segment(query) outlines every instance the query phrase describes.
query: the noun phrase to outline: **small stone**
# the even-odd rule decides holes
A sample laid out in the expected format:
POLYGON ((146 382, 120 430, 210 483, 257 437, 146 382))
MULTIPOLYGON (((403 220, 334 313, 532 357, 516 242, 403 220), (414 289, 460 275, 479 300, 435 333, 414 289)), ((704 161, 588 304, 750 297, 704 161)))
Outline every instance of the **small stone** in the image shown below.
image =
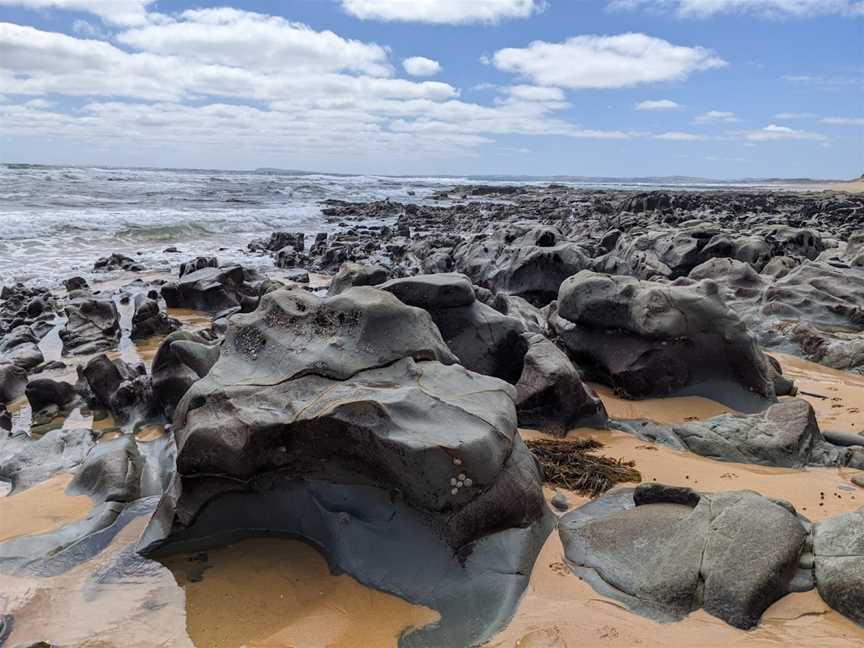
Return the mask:
POLYGON ((453 461, 454 465, 460 466, 461 464, 462 466, 462 460, 458 458, 454 458, 453 461))
POLYGON ((864 488, 864 473, 860 473, 855 475, 851 478, 851 482, 857 486, 864 488))
POLYGON ((551 499, 552 505, 557 509, 561 511, 565 511, 569 509, 569 502, 565 495, 559 491, 557 489, 551 499))

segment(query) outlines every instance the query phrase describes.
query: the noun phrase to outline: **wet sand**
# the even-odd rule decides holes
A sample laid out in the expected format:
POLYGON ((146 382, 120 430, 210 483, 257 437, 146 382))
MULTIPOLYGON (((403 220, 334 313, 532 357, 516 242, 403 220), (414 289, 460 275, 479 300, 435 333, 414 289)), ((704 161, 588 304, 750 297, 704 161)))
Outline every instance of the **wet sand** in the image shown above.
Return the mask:
POLYGON ((700 610, 678 623, 658 624, 628 611, 617 602, 599 595, 586 583, 571 573, 564 563, 563 549, 557 532, 552 532, 539 556, 529 585, 514 619, 508 627, 487 644, 488 648, 654 648, 728 648, 732 647, 847 648, 864 645, 864 630, 827 607, 815 591, 787 596, 767 610, 759 627, 751 631, 738 630, 700 610))
MULTIPOLYGON (((605 445, 597 453, 617 459, 634 460, 644 482, 653 482, 686 486, 705 491, 723 491, 751 489, 769 497, 785 499, 792 503, 800 513, 814 521, 856 510, 864 505, 864 490, 851 484, 848 478, 859 471, 835 468, 786 469, 735 463, 718 462, 696 455, 649 443, 622 432, 582 428, 569 432, 567 439, 594 438, 605 445)), ((521 430, 523 438, 541 438, 542 434, 529 430, 521 430)))
POLYGON ((864 376, 848 372, 833 369, 789 355, 773 353, 772 355, 780 361, 784 374, 795 380, 799 390, 824 397, 802 394, 798 395, 812 404, 817 415, 822 430, 860 433, 864 431, 864 376))
POLYGON ((624 420, 647 419, 658 423, 673 424, 682 423, 693 420, 702 420, 730 412, 729 408, 715 401, 705 398, 694 396, 649 399, 636 401, 624 399, 615 395, 610 387, 591 383, 591 386, 602 400, 610 417, 615 419, 624 420))
POLYGON ((282 538, 253 538, 203 553, 172 556, 161 561, 171 569, 186 594, 187 626, 190 637, 197 648, 375 648, 396 647, 399 637, 404 631, 436 622, 441 617, 433 610, 405 602, 397 597, 365 587, 350 577, 332 575, 323 556, 306 543, 282 538))
POLYGON ((72 479, 72 474, 60 474, 21 493, 0 498, 0 542, 19 536, 32 535, 49 531, 65 524, 85 518, 92 510, 92 503, 89 497, 65 495, 65 490, 72 479))

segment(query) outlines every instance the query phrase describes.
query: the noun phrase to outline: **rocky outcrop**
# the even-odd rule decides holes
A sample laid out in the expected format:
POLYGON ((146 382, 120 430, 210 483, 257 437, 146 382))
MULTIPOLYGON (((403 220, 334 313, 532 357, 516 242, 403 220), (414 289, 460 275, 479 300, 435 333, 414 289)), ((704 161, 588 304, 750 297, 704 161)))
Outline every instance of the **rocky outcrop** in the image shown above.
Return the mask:
POLYGON ((177 405, 194 383, 206 376, 219 357, 219 345, 199 334, 182 331, 178 331, 168 336, 161 344, 153 360, 151 371, 153 390, 160 408, 168 420, 172 419, 177 405))
POLYGON ((0 404, 7 404, 16 400, 24 395, 27 379, 27 371, 17 365, 9 363, 0 363, 0 404))
POLYGON ((449 273, 425 275, 393 280, 381 285, 381 289, 394 294, 405 303, 428 311, 448 346, 462 365, 474 372, 499 378, 514 385, 522 374, 524 358, 528 345, 524 337, 525 327, 519 320, 504 315, 476 299, 469 279, 461 274, 449 273))
POLYGON ((384 282, 389 278, 389 272, 384 267, 373 265, 366 265, 350 262, 346 262, 341 265, 339 270, 333 278, 330 284, 328 291, 328 295, 337 295, 354 286, 375 286, 384 282))
POLYGON ((161 288, 161 294, 169 308, 186 308, 217 313, 233 309, 251 311, 256 307, 260 296, 260 287, 247 282, 243 267, 234 265, 219 268, 205 267, 181 276, 178 281, 166 284, 161 288))
POLYGON ((521 297, 537 306, 544 306, 556 298, 561 283, 568 277, 581 270, 591 267, 590 259, 584 250, 575 243, 566 239, 557 228, 525 225, 514 225, 495 231, 491 236, 479 235, 457 246, 453 252, 456 269, 470 277, 473 282, 480 286, 491 290, 521 297))
POLYGON ((83 368, 79 368, 79 375, 86 388, 86 392, 93 406, 108 410, 121 422, 145 419, 155 414, 156 408, 151 379, 143 365, 134 366, 119 359, 111 360, 103 354, 89 361, 83 368))
POLYGON ((65 326, 60 332, 64 355, 84 355, 112 349, 118 344, 120 337, 120 324, 118 311, 113 301, 85 293, 72 298, 64 309, 67 319, 65 326))
POLYGON ((441 610, 444 621, 419 644, 465 645, 484 640, 512 610, 548 526, 538 467, 516 433, 515 390, 503 381, 473 373, 458 365, 426 311, 405 305, 386 291, 359 286, 323 300, 298 288, 266 294, 256 312, 232 316, 219 358, 210 371, 183 396, 173 417, 178 449, 177 474, 141 544, 150 550, 189 538, 259 529, 299 534, 322 547, 332 563, 364 582, 441 610), (422 568, 408 556, 424 555, 422 568))
POLYGON ((743 322, 723 301, 716 283, 705 281, 686 286, 669 285, 583 271, 566 280, 560 288, 557 312, 551 319, 555 332, 576 363, 591 379, 611 386, 622 396, 629 398, 691 394, 705 396, 745 411, 762 409, 775 399, 772 376, 765 358, 743 322))
POLYGON ((691 497, 682 497, 682 489, 660 489, 650 484, 648 497, 639 497, 640 489, 617 489, 560 518, 559 531, 569 566, 600 593, 620 601, 631 610, 660 621, 680 620, 698 607, 734 626, 745 629, 755 627, 766 608, 791 591, 813 588, 812 578, 797 567, 809 533, 808 523, 800 518, 788 503, 771 500, 748 490, 719 493, 690 493, 691 497))
POLYGON ((603 427, 608 419, 604 405, 592 389, 583 383, 579 373, 565 353, 549 340, 538 334, 525 334, 528 347, 524 359, 522 372, 516 385, 518 418, 520 426, 541 429, 552 434, 563 435, 572 428, 582 426, 603 427))
MULTIPOLYGON (((677 425, 665 425, 648 422, 627 423, 622 428, 646 440, 663 444, 721 461, 791 467, 803 467, 809 465, 850 466, 864 469, 864 447, 855 447, 848 444, 839 445, 831 442, 820 430, 812 406, 802 399, 790 399, 774 404, 763 413, 748 415, 725 414, 703 421, 694 421, 677 425)), ((864 446, 863 436, 859 445, 864 446)))
POLYGON ((826 520, 816 525, 813 538, 813 552, 815 560, 815 576, 820 595, 831 607, 864 627, 864 532, 864 508, 857 511, 826 520))

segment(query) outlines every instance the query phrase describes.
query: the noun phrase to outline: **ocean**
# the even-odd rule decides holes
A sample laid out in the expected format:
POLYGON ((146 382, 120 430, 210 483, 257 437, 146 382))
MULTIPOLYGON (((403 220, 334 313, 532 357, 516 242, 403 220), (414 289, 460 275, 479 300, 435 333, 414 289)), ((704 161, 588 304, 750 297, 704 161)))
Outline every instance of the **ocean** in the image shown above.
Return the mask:
MULTIPOLYGON (((235 172, 195 170, 54 167, 0 164, 0 286, 18 282, 55 287, 64 279, 75 274, 90 278, 94 261, 113 252, 127 254, 153 270, 166 269, 193 256, 215 254, 223 261, 242 260, 246 264, 271 264, 269 257, 252 258, 242 253, 249 241, 277 230, 324 232, 335 228, 322 217, 320 201, 329 198, 356 201, 388 199, 405 202, 423 202, 444 188, 467 184, 545 184, 549 182, 470 178, 354 176, 261 172, 235 172), (167 247, 178 247, 180 254, 165 253, 167 247)), ((648 189, 665 185, 651 183, 568 182, 582 187, 648 189)), ((675 188, 707 188, 711 186, 676 183, 675 188)))

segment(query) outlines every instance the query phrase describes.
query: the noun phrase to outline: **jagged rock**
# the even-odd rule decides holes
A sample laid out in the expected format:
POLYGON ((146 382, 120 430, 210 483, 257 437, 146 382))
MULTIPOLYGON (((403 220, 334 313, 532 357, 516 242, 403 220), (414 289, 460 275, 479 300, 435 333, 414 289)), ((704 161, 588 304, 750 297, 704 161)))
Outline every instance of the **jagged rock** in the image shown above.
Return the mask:
POLYGON ((813 537, 813 552, 815 556, 815 578, 820 595, 831 607, 864 627, 864 532, 864 508, 857 511, 825 520, 815 526, 813 537))
POLYGON ((89 430, 75 429, 54 429, 36 439, 21 435, 9 438, 7 433, 0 433, 0 480, 7 481, 13 485, 13 492, 20 492, 51 477, 56 473, 73 468, 82 462, 95 443, 89 430))
POLYGON ((646 440, 663 444, 721 461, 758 464, 772 466, 801 467, 809 465, 824 465, 864 467, 864 449, 844 448, 830 442, 820 430, 812 406, 802 399, 790 399, 774 404, 762 413, 749 415, 726 414, 703 421, 696 421, 675 425, 665 425, 647 422, 623 425, 624 429, 646 440))
POLYGON ((167 335, 183 326, 180 321, 170 317, 160 309, 159 303, 143 294, 139 294, 134 297, 134 313, 132 317, 132 327, 130 335, 132 339, 139 339, 157 335, 167 335))
POLYGON ((86 382, 97 406, 111 411, 121 423, 137 418, 146 418, 155 413, 155 401, 151 379, 147 374, 143 365, 133 366, 119 359, 113 361, 103 354, 90 360, 84 368, 79 370, 80 375, 86 382))
POLYGON ((563 282, 559 295, 557 316, 549 318, 558 336, 577 364, 591 379, 611 386, 624 397, 643 398, 685 393, 705 396, 745 411, 762 409, 775 399, 772 376, 765 357, 742 321, 722 300, 716 282, 704 281, 688 286, 669 285, 583 271, 563 282))
POLYGON ((253 310, 257 304, 260 294, 254 287, 248 284, 242 267, 236 265, 217 268, 206 267, 182 276, 179 281, 166 284, 160 290, 168 308, 186 308, 216 313, 227 310, 239 308, 245 311, 253 310))
POLYGON ((130 257, 117 253, 113 253, 107 257, 100 258, 94 265, 94 271, 107 271, 122 270, 132 272, 139 272, 145 269, 143 266, 130 257))
POLYGON ((116 346, 120 337, 119 314, 113 301, 97 298, 87 295, 82 295, 71 300, 65 308, 67 320, 66 324, 59 334, 62 341, 64 355, 79 354, 83 355, 108 350, 116 346))
POLYGON ((788 504, 775 502, 750 491, 737 491, 725 493, 702 493, 683 504, 679 493, 673 489, 666 501, 656 489, 649 497, 649 503, 635 506, 633 489, 617 489, 560 518, 559 530, 568 564, 600 593, 618 600, 632 610, 660 621, 680 620, 698 607, 736 627, 747 629, 756 626, 762 614, 770 605, 794 589, 799 557, 807 537, 807 530, 788 504))
POLYGON ((776 281, 767 289, 762 310, 763 315, 826 327, 844 326, 859 331, 864 329, 864 268, 850 268, 840 269, 819 261, 812 261, 803 264, 776 281))
POLYGON ((520 426, 540 428, 550 433, 564 435, 571 428, 581 426, 602 427, 608 419, 604 405, 593 391, 583 383, 577 370, 567 356, 549 340, 539 334, 525 334, 528 345, 521 375, 516 385, 517 395, 517 411, 520 426))
POLYGON ((452 308, 471 305, 475 300, 475 295, 473 287, 470 281, 465 275, 454 273, 440 273, 438 274, 428 274, 390 280, 377 286, 382 290, 392 293, 404 303, 431 311, 437 309, 452 308))
POLYGON ((374 286, 384 283, 389 277, 389 272, 385 268, 374 265, 366 265, 350 262, 346 262, 341 265, 338 273, 334 276, 328 290, 328 295, 337 295, 354 286, 374 286))
POLYGON ((27 384, 25 392, 28 400, 34 413, 38 412, 49 406, 55 406, 61 410, 72 404, 78 397, 73 385, 66 382, 47 379, 34 379, 27 384))
POLYGON ((179 278, 205 268, 218 268, 218 258, 211 256, 198 256, 191 260, 181 264, 179 268, 179 278))
POLYGON ((514 226, 497 230, 490 236, 480 235, 457 246, 453 253, 456 269, 470 277, 476 284, 491 290, 521 297, 537 306, 544 306, 557 297, 559 287, 564 279, 592 265, 585 251, 572 241, 567 241, 556 227, 514 226))
POLYGON ((436 607, 446 620, 433 630, 433 645, 468 645, 484 641, 512 611, 549 524, 538 467, 517 433, 513 388, 500 380, 473 373, 453 363, 454 359, 426 311, 405 305, 389 293, 369 287, 355 287, 324 300, 298 288, 266 294, 256 312, 231 317, 218 362, 183 395, 174 415, 174 434, 178 445, 177 474, 141 543, 144 549, 216 532, 263 528, 303 536, 319 545, 334 565, 377 587, 436 607), (409 547, 411 556, 424 555, 422 569, 403 552, 409 547), (378 568, 382 556, 388 555, 389 569, 378 568))
POLYGON ((219 356, 219 347, 198 334, 185 331, 177 331, 168 336, 159 347, 152 363, 152 379, 154 394, 165 415, 169 420, 173 418, 174 410, 181 399, 193 384, 208 373, 219 356))
POLYGON ((22 368, 14 364, 8 363, 0 363, 0 404, 6 404, 14 401, 24 395, 27 382, 27 372, 22 368))

